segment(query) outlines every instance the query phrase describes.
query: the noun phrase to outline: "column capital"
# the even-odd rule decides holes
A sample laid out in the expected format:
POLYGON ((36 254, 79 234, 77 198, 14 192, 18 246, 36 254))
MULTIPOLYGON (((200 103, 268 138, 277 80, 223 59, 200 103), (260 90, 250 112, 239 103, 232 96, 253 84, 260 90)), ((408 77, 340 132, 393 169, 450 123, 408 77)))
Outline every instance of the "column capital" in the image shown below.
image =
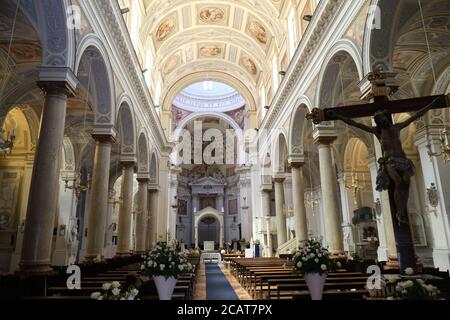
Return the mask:
POLYGON ((111 134, 93 133, 91 135, 93 139, 99 142, 110 143, 114 143, 116 142, 116 138, 115 136, 111 134))
POLYGON ((337 137, 335 136, 321 136, 319 135, 314 137, 313 143, 317 145, 329 145, 335 141, 337 137))
POLYGON ((71 69, 67 67, 46 66, 42 66, 38 68, 39 70, 39 79, 37 85, 47 94, 56 94, 60 93, 64 94, 68 96, 76 96, 76 88, 79 82, 77 78, 71 69))
POLYGON ((134 167, 136 164, 136 162, 132 160, 120 160, 120 165, 125 168, 134 167))
POLYGON ((303 163, 305 162, 305 158, 303 154, 290 154, 288 157, 288 161, 290 164, 295 163, 303 163))
POLYGON ((295 168, 300 168, 304 166, 305 162, 303 161, 294 161, 289 163, 290 167, 295 168))
POLYGON ((337 132, 334 127, 328 127, 318 128, 316 127, 313 132, 313 140, 314 144, 323 144, 328 145, 332 143, 337 137, 337 132))
POLYGON ((272 177, 273 182, 278 183, 282 183, 284 182, 286 178, 285 177, 280 175, 277 175, 272 177))
POLYGON ((397 73, 390 71, 376 70, 376 71, 368 73, 364 78, 358 85, 360 89, 361 95, 361 99, 364 100, 371 101, 379 97, 384 98, 388 97, 397 91, 399 87, 399 83, 396 77, 397 73))
POLYGON ((116 129, 115 129, 113 124, 96 124, 93 128, 92 136, 95 140, 97 136, 101 138, 101 137, 105 137, 108 139, 112 139, 113 143, 117 142, 116 141, 117 134, 116 129))
POLYGON ((142 174, 139 174, 139 172, 136 181, 137 179, 138 183, 142 183, 144 184, 149 182, 150 181, 150 177, 149 179, 148 175, 146 176, 142 174))

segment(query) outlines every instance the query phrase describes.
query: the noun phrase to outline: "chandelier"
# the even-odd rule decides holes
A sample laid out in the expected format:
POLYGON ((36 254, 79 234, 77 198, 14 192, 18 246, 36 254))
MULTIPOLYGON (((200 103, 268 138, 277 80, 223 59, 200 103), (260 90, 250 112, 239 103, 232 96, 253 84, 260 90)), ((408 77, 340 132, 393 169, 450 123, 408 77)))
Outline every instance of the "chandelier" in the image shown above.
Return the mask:
POLYGON ((320 203, 319 199, 314 195, 313 191, 311 191, 306 195, 305 200, 305 204, 309 207, 310 207, 312 211, 312 215, 315 216, 315 209, 320 203))
POLYGON ((293 215, 293 208, 291 206, 287 206, 287 208, 285 204, 283 204, 283 210, 286 217, 292 217, 293 215))
POLYGON ((450 139, 448 134, 447 129, 443 129, 440 133, 440 139, 439 137, 440 143, 440 151, 438 152, 432 152, 431 148, 431 144, 427 144, 428 153, 430 157, 443 157, 446 163, 450 163, 450 139))
POLYGON ((70 190, 74 190, 76 197, 79 198, 82 192, 89 190, 90 186, 90 178, 88 173, 87 179, 86 181, 82 181, 79 174, 77 174, 74 178, 70 178, 66 177, 62 179, 65 183, 65 193, 68 189, 70 190), (72 181, 72 185, 68 185, 70 181, 72 181))
POLYGON ((358 202, 361 190, 364 189, 364 185, 360 183, 359 178, 357 173, 353 172, 351 174, 351 180, 349 184, 348 181, 348 176, 346 173, 344 177, 345 188, 349 190, 351 190, 352 193, 354 198, 354 202, 355 206, 358 206, 358 202))

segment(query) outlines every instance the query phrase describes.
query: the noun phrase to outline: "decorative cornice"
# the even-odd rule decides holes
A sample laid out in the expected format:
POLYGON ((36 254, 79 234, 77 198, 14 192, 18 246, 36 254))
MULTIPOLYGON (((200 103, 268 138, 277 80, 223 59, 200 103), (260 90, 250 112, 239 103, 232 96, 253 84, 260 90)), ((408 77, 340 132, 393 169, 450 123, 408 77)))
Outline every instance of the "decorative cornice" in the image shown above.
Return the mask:
POLYGON ((306 68, 307 68, 317 48, 322 42, 323 37, 327 35, 329 27, 333 20, 339 12, 342 5, 347 2, 343 0, 335 0, 331 1, 320 1, 316 10, 314 16, 318 18, 312 20, 295 54, 283 80, 272 102, 272 104, 262 124, 260 129, 266 129, 270 130, 273 126, 281 111, 285 106, 286 100, 293 92, 294 87, 306 68))
POLYGON ((151 97, 140 70, 140 64, 136 55, 134 48, 128 35, 128 31, 121 15, 120 9, 115 1, 101 0, 92 1, 94 10, 97 11, 96 17, 103 20, 105 27, 103 31, 112 39, 111 45, 117 53, 123 68, 127 71, 127 76, 133 85, 130 90, 134 91, 135 95, 138 99, 139 105, 150 123, 150 129, 153 133, 160 150, 166 150, 168 142, 159 119, 154 109, 154 105, 151 99, 151 97))

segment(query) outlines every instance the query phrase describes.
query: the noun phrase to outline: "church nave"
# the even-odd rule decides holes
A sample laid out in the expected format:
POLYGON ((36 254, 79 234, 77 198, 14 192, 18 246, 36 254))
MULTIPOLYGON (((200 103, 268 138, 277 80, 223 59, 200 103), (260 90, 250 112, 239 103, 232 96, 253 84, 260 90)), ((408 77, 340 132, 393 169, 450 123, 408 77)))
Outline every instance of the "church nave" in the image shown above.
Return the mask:
POLYGON ((450 0, 0 0, 0 300, 36 301, 139 300, 152 304, 159 300, 190 301, 226 301, 271 300, 289 304, 314 300, 447 300, 450 296, 450 27, 450 0))

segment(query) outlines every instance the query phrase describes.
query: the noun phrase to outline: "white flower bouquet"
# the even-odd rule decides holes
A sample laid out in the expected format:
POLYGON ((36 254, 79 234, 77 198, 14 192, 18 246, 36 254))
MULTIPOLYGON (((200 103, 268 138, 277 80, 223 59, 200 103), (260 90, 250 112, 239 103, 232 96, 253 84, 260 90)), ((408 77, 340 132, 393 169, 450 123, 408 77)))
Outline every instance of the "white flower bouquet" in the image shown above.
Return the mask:
POLYGON ((150 277, 163 276, 167 279, 171 277, 177 278, 179 275, 193 272, 193 268, 192 264, 188 262, 185 254, 177 251, 175 246, 169 245, 165 242, 158 242, 153 250, 148 253, 144 258, 144 263, 141 267, 141 275, 150 277))
POLYGON ((104 283, 102 286, 103 293, 99 292, 95 292, 91 294, 91 299, 100 300, 135 300, 139 292, 139 291, 131 285, 126 291, 122 292, 122 286, 119 282, 115 281, 108 283, 104 283))
MULTIPOLYGON (((437 300, 440 292, 436 287, 430 284, 426 284, 424 280, 420 278, 412 278, 396 282, 395 290, 389 298, 390 300, 394 299, 399 300, 437 300)), ((411 268, 407 268, 405 271, 406 275, 411 276, 415 273, 411 268)))
POLYGON ((303 241, 296 252, 293 257, 293 264, 294 262, 293 272, 299 274, 317 273, 321 275, 330 271, 333 266, 333 262, 330 258, 330 254, 328 250, 322 246, 321 242, 315 239, 308 239, 310 240, 303 241))

